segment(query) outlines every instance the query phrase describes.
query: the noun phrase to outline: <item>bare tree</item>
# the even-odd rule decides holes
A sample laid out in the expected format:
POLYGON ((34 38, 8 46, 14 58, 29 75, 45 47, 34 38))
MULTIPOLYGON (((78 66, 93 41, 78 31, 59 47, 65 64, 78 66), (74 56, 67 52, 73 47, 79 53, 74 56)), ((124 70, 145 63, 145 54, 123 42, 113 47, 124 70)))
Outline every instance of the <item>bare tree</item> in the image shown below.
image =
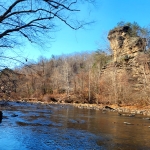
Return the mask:
POLYGON ((62 22, 71 28, 75 30, 79 29, 80 28, 84 25, 89 23, 82 20, 77 20, 75 15, 77 15, 80 10, 78 9, 80 4, 82 3, 82 4, 86 2, 92 3, 94 1, 92 0, 8 0, 4 0, 0 2, 0 47, 5 48, 12 48, 17 45, 22 43, 24 42, 20 40, 28 39, 27 40, 33 43, 40 44, 46 43, 44 37, 46 36, 51 37, 51 36, 50 32, 54 31, 56 26, 56 22, 58 21, 62 22))

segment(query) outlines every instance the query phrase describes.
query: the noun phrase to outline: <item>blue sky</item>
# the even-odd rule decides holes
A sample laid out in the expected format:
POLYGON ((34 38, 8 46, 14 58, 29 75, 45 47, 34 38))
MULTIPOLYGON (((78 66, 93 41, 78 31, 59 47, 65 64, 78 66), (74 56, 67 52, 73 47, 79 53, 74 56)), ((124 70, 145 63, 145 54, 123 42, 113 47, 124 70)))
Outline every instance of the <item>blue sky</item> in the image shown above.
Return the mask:
MULTIPOLYGON (((81 11, 80 16, 78 16, 89 20, 93 20, 96 22, 95 23, 87 27, 85 28, 87 29, 82 29, 75 31, 64 25, 60 25, 60 31, 54 33, 55 40, 51 41, 50 42, 49 47, 46 52, 36 46, 32 45, 29 43, 26 44, 26 46, 20 49, 25 50, 24 56, 30 58, 28 59, 36 60, 41 56, 48 58, 52 55, 56 55, 69 54, 77 52, 94 51, 98 49, 104 49, 106 48, 108 44, 107 37, 108 32, 116 26, 118 22, 122 21, 129 22, 137 22, 140 26, 145 27, 149 25, 150 25, 150 21, 149 17, 150 11, 150 0, 97 0, 97 3, 89 8, 91 9, 90 13, 87 11, 81 11)), ((86 10, 86 4, 84 9, 82 10, 86 10)))

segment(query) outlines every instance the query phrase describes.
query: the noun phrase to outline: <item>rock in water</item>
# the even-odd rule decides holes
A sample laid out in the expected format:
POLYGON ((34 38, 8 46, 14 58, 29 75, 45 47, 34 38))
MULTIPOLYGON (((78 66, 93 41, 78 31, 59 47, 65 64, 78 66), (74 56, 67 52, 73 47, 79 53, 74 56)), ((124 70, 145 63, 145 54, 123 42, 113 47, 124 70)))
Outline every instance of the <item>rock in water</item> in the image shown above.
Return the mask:
POLYGON ((12 117, 17 117, 19 115, 14 114, 12 115, 10 116, 12 117))

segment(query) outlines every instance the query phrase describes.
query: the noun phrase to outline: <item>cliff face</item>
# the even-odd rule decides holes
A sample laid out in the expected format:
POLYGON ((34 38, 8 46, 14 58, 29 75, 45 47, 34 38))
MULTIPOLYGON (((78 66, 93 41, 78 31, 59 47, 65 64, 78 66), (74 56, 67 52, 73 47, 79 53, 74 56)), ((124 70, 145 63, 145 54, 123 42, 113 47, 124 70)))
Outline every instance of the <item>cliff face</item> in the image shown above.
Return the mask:
POLYGON ((150 57, 149 55, 145 53, 146 47, 146 39, 142 38, 138 36, 130 36, 129 31, 130 28, 127 26, 123 26, 110 31, 108 35, 108 40, 109 38, 111 48, 113 52, 114 57, 112 62, 106 66, 105 66, 103 70, 102 69, 101 81, 103 81, 105 86, 102 91, 104 91, 106 98, 110 100, 114 99, 115 102, 122 101, 130 101, 133 99, 138 100, 136 101, 147 98, 149 102, 150 100, 150 57))
POLYGON ((108 38, 110 42, 111 49, 113 50, 114 57, 114 61, 116 61, 121 58, 119 57, 124 57, 128 55, 129 57, 133 57, 137 55, 140 51, 141 52, 145 51, 146 45, 146 40, 147 39, 143 38, 137 36, 131 37, 129 33, 129 28, 128 26, 124 26, 122 27, 121 27, 111 30, 108 35, 108 38))

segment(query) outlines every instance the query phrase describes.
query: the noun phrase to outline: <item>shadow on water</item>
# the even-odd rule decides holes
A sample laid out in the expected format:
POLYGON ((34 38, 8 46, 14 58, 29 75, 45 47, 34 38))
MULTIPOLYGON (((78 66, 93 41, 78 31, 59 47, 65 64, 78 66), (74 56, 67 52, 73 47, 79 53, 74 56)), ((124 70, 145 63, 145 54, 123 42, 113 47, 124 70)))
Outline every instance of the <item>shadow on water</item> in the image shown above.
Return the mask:
POLYGON ((0 113, 0 124, 2 122, 3 114, 1 110, 0 113))
POLYGON ((118 114, 106 112, 105 114, 101 111, 96 110, 80 109, 74 107, 70 105, 46 105, 38 104, 20 103, 10 102, 10 106, 3 108, 3 113, 5 117, 0 125, 0 149, 5 150, 28 150, 32 149, 41 150, 48 150, 52 149, 61 150, 77 150, 75 149, 96 150, 98 149, 103 150, 143 150, 150 149, 150 135, 149 137, 150 128, 147 127, 150 126, 150 120, 146 120, 142 119, 142 116, 130 117, 126 117, 118 116, 118 114), (128 125, 123 122, 129 122, 133 125, 128 125))

